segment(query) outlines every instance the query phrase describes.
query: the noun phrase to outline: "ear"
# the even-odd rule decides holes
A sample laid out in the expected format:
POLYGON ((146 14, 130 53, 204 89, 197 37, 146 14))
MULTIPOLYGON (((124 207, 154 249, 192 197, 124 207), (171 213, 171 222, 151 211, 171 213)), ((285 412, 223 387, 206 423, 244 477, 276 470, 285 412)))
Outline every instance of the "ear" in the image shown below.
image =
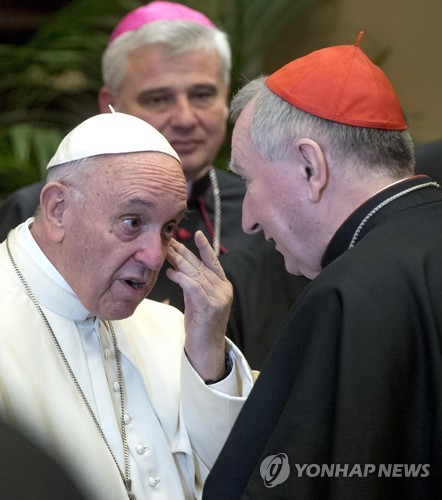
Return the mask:
POLYGON ((110 88, 104 86, 100 88, 98 95, 98 101, 99 109, 101 113, 110 113, 109 104, 114 107, 115 107, 115 99, 113 94, 110 88))
POLYGON ((304 178, 308 192, 309 201, 316 202, 320 201, 322 193, 327 184, 329 175, 327 161, 320 145, 311 139, 304 138, 297 141, 297 148, 300 155, 300 160, 302 164, 304 178))
POLYGON ((68 187, 58 182, 50 182, 43 187, 40 196, 40 206, 43 220, 47 230, 46 233, 50 240, 56 242, 60 242, 63 240, 65 232, 65 215, 68 202, 68 187))

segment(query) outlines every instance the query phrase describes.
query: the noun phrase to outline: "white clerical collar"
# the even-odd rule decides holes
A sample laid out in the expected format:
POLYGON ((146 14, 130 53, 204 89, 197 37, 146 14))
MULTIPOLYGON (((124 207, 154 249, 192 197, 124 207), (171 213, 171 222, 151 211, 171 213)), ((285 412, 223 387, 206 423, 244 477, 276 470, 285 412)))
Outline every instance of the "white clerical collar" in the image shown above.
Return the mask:
POLYGON ((15 259, 19 268, 36 298, 41 305, 61 316, 76 321, 82 321, 91 316, 90 313, 82 304, 71 288, 65 280, 44 254, 33 237, 28 227, 33 223, 34 219, 30 218, 9 233, 8 239, 14 259, 15 259))
POLYGON ((69 292, 74 293, 73 291, 66 281, 45 255, 37 244, 30 231, 30 225, 34 222, 34 218, 30 218, 23 224, 17 227, 17 238, 20 245, 28 250, 32 255, 37 264, 50 278, 69 292))

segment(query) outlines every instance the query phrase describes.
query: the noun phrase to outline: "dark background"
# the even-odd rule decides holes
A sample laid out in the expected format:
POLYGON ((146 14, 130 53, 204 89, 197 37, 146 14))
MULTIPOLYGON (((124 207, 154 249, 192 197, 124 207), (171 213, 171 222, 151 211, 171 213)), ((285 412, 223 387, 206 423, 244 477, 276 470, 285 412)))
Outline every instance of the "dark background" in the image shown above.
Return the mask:
POLYGON ((0 43, 21 44, 26 43, 45 20, 58 10, 71 2, 68 0, 0 0, 0 43))

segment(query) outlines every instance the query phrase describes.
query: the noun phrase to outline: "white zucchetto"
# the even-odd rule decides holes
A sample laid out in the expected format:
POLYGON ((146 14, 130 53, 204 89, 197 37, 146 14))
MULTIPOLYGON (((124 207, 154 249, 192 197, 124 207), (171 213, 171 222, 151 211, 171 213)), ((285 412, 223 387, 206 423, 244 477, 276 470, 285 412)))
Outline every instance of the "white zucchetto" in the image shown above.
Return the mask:
POLYGON ((47 169, 69 162, 105 154, 119 154, 139 152, 157 152, 164 153, 175 158, 181 164, 180 158, 164 136, 157 130, 146 122, 134 116, 118 112, 100 114, 87 119, 72 130, 61 142, 55 154, 47 165, 47 169))

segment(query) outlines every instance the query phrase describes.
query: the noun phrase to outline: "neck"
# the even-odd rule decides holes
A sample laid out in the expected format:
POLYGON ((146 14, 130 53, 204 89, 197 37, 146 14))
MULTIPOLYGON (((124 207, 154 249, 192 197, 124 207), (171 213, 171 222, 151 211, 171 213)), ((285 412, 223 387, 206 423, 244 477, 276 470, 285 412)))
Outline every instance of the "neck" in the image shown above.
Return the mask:
POLYGON ((326 189, 328 201, 324 206, 323 214, 327 223, 327 233, 324 237, 324 248, 326 248, 329 241, 345 221, 363 204, 378 193, 399 182, 403 181, 409 177, 404 177, 399 179, 391 176, 379 176, 362 179, 353 178, 345 181, 341 178, 330 182, 326 189))
POLYGON ((370 197, 371 197, 384 190, 394 185, 414 177, 415 176, 405 176, 399 179, 393 178, 389 178, 391 182, 383 183, 382 183, 380 188, 373 192, 370 197))
POLYGON ((206 175, 212 167, 211 165, 207 165, 207 166, 203 168, 199 171, 196 174, 192 175, 185 174, 188 185, 193 183, 197 181, 206 175))

